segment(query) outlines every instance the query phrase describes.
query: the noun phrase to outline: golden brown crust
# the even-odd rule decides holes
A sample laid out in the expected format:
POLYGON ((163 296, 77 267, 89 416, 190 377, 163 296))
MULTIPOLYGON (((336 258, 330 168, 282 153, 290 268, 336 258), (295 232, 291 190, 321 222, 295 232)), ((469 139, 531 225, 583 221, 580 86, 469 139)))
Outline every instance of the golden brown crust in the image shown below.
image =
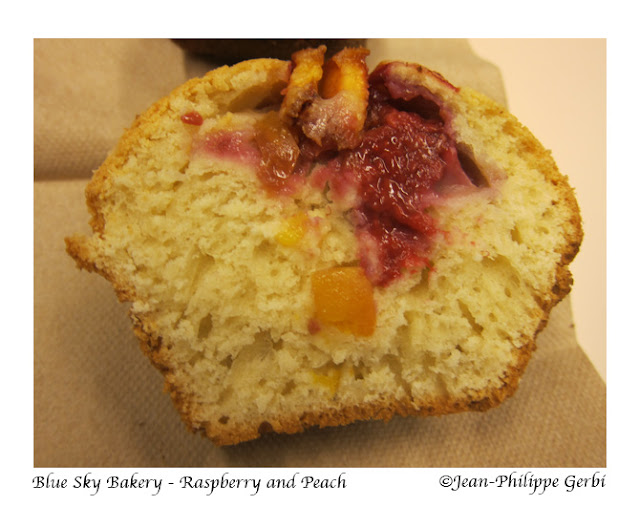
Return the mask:
POLYGON ((90 226, 97 233, 102 233, 105 224, 102 211, 104 197, 110 186, 110 177, 122 167, 138 146, 153 136, 158 120, 165 115, 175 118, 186 112, 187 103, 194 104, 203 93, 211 97, 221 94, 220 101, 229 100, 241 101, 237 96, 246 93, 251 93, 251 87, 237 90, 233 97, 224 96, 230 87, 229 81, 235 77, 244 73, 266 73, 264 78, 273 88, 258 101, 263 103, 269 100, 278 101, 282 90, 286 85, 290 70, 289 62, 272 59, 264 59, 239 63, 233 67, 224 66, 208 73, 205 77, 192 79, 176 89, 172 93, 155 103, 142 114, 136 117, 132 124, 123 134, 118 144, 94 174, 86 189, 87 207, 91 214, 90 226), (180 100, 181 110, 175 109, 173 104, 180 100))
MULTIPOLYGON (((321 428, 343 426, 359 421, 370 420, 388 421, 395 416, 437 416, 472 411, 485 411, 498 406, 518 389, 519 382, 536 347, 535 339, 531 339, 519 352, 516 365, 511 367, 503 379, 501 387, 477 393, 465 399, 434 398, 422 399, 414 399, 408 396, 403 399, 384 398, 362 404, 345 406, 319 411, 307 411, 301 415, 289 414, 276 419, 265 420, 260 423, 248 423, 232 430, 222 431, 215 424, 193 421, 190 396, 178 388, 168 378, 165 382, 165 389, 170 395, 175 406, 187 428, 193 432, 200 432, 219 446, 233 445, 255 439, 268 432, 287 434, 295 434, 314 427, 321 428)), ((138 322, 134 322, 134 331, 138 338, 143 352, 157 369, 164 374, 165 378, 170 377, 172 369, 170 360, 163 357, 162 339, 146 333, 138 322)), ((546 324, 548 318, 543 318, 536 334, 540 332, 546 324)))
MULTIPOLYGON (((196 399, 173 380, 176 373, 170 350, 151 322, 132 312, 135 332, 143 352, 165 377, 166 388, 189 430, 202 432, 218 445, 234 444, 256 438, 265 432, 296 433, 314 426, 322 427, 344 425, 359 420, 375 419, 388 420, 393 416, 431 416, 467 411, 482 411, 497 406, 514 393, 535 348, 535 337, 546 325, 551 309, 570 292, 572 280, 568 266, 578 252, 583 235, 578 205, 565 177, 560 174, 548 151, 544 149, 534 136, 502 107, 476 94, 465 95, 438 75, 420 67, 417 74, 402 66, 400 71, 404 77, 437 90, 448 100, 466 101, 470 95, 480 110, 469 122, 480 121, 488 116, 503 120, 502 134, 514 140, 519 156, 526 165, 535 167, 556 189, 558 198, 552 205, 562 207, 567 217, 564 227, 565 240, 557 245, 560 260, 555 267, 555 282, 552 289, 538 298, 541 314, 539 325, 535 331, 515 353, 515 361, 500 379, 500 386, 477 391, 464 397, 414 397, 408 394, 401 398, 381 397, 372 401, 349 405, 338 405, 329 409, 307 410, 303 414, 287 413, 255 422, 239 423, 222 429, 219 423, 204 420, 194 415, 196 399)), ((229 80, 243 72, 264 72, 270 74, 271 87, 268 91, 262 90, 265 96, 275 101, 286 84, 290 63, 274 60, 260 60, 240 64, 232 68, 221 68, 201 79, 189 81, 137 118, 105 162, 94 175, 86 190, 87 205, 91 215, 90 225, 98 237, 105 232, 106 222, 104 208, 111 196, 112 178, 119 172, 139 146, 152 137, 158 119, 167 116, 179 118, 189 104, 197 102, 205 82, 208 96, 212 101, 219 95, 233 92, 235 103, 244 103, 252 88, 230 90, 229 80)), ((136 291, 130 280, 95 255, 86 237, 66 238, 67 250, 81 268, 99 273, 112 283, 121 300, 133 301, 137 299, 136 291)), ((230 101, 229 96, 219 98, 222 107, 230 101)))
POLYGON ((221 432, 218 427, 208 424, 193 424, 190 419, 188 402, 179 392, 174 390, 168 385, 173 400, 188 428, 194 432, 201 431, 217 445, 222 446, 231 445, 255 439, 268 432, 287 434, 295 434, 314 427, 321 428, 343 426, 359 421, 372 420, 390 421, 394 416, 418 416, 423 417, 438 416, 473 411, 486 411, 500 405, 517 390, 520 379, 535 349, 535 341, 531 340, 519 353, 518 362, 503 379, 503 385, 498 388, 479 393, 466 399, 435 398, 431 399, 413 399, 409 397, 400 400, 391 398, 378 400, 363 404, 346 406, 315 412, 306 412, 300 416, 285 416, 273 420, 263 421, 260 425, 250 424, 231 431, 221 432))

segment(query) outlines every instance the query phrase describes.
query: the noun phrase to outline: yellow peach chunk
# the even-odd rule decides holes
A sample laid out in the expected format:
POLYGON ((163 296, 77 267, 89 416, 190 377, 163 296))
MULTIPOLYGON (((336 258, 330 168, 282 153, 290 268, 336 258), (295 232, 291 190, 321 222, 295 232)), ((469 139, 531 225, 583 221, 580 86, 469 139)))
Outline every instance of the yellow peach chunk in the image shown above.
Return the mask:
POLYGON ((319 96, 318 88, 318 84, 323 75, 324 55, 326 51, 326 46, 319 46, 321 47, 305 49, 297 52, 292 55, 293 68, 289 80, 287 87, 284 91, 284 98, 281 107, 280 113, 283 118, 296 118, 305 103, 313 100, 319 96))
POLYGON ((275 237, 278 242, 283 245, 288 247, 292 247, 296 246, 300 243, 307 231, 309 219, 306 213, 300 213, 289 218, 284 221, 281 226, 275 237))
POLYGON ((267 190, 276 192, 286 187, 288 179, 294 172, 300 151, 297 141, 289 129, 281 120, 277 112, 271 111, 255 124, 255 141, 261 155, 261 161, 257 175, 267 190))
POLYGON ((340 382, 341 376, 340 369, 334 367, 329 369, 324 372, 317 371, 312 371, 312 375, 314 383, 318 384, 328 389, 333 396, 336 393, 340 382))
POLYGON ((311 281, 315 311, 314 317, 320 324, 333 326, 344 332, 360 336, 371 336, 375 330, 376 322, 376 311, 374 299, 373 287, 361 267, 333 267, 312 273, 311 281))
POLYGON ((359 48, 350 48, 340 51, 324 64, 322 79, 319 84, 319 95, 308 104, 298 117, 298 124, 305 136, 320 146, 327 149, 350 149, 359 145, 367 114, 369 93, 368 84, 368 71, 365 59, 369 53, 367 49, 359 48))
POLYGON ((338 53, 325 63, 323 79, 320 84, 320 92, 322 97, 326 98, 330 98, 334 96, 339 92, 345 90, 351 92, 363 102, 366 108, 368 97, 368 71, 365 59, 369 52, 366 48, 346 48, 338 53))

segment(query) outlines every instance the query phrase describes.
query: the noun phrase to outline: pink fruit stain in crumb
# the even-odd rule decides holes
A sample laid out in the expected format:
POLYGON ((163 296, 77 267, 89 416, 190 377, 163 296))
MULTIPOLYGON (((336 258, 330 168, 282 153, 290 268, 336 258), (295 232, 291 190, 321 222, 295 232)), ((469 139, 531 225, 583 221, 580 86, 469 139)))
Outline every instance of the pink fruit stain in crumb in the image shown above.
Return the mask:
POLYGON ((260 152, 253 142, 253 132, 246 130, 214 130, 195 140, 193 151, 206 153, 217 158, 228 159, 241 163, 251 165, 255 165, 259 163, 261 157, 260 152))

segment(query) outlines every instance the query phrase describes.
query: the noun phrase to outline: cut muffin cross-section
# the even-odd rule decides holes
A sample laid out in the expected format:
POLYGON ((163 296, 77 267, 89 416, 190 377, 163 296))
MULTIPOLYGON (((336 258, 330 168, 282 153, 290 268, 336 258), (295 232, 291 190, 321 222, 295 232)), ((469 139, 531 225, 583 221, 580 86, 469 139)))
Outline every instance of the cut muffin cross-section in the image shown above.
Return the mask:
POLYGON ((290 61, 259 59, 219 68, 181 86, 137 118, 86 187, 92 234, 67 237, 67 250, 82 268, 100 273, 112 283, 121 300, 131 302, 130 316, 143 350, 164 376, 167 388, 186 425, 223 446, 253 439, 266 431, 294 433, 313 426, 328 426, 401 415, 434 415, 494 407, 514 392, 551 310, 571 289, 569 266, 583 238, 579 211, 573 192, 546 149, 504 108, 471 89, 457 87, 435 72, 415 64, 385 61, 369 73, 365 50, 349 48, 326 60, 323 47, 296 52, 290 61))

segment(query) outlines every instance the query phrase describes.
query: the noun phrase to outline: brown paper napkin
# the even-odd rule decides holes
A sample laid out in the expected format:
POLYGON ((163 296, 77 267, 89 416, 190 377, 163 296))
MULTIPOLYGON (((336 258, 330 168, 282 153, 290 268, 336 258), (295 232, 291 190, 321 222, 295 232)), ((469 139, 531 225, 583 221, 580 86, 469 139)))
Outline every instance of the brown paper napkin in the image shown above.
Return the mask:
MULTIPOLYGON (((137 113, 188 77, 201 73, 211 63, 185 55, 168 40, 65 41, 40 40, 35 43, 34 326, 34 465, 50 467, 258 466, 319 467, 411 467, 605 467, 606 386, 576 342, 569 299, 554 310, 516 395, 498 408, 485 413, 472 413, 425 419, 396 418, 389 422, 362 422, 347 427, 311 430, 294 436, 272 435, 233 447, 218 448, 204 438, 187 432, 163 390, 163 379, 140 352, 124 306, 118 302, 109 284, 101 278, 78 270, 64 251, 63 236, 88 230, 83 191, 89 176, 137 113)), ((370 40, 373 61, 390 58, 414 60, 437 69, 457 84, 470 84, 504 103, 500 74, 496 68, 473 55, 465 41, 370 40)))

